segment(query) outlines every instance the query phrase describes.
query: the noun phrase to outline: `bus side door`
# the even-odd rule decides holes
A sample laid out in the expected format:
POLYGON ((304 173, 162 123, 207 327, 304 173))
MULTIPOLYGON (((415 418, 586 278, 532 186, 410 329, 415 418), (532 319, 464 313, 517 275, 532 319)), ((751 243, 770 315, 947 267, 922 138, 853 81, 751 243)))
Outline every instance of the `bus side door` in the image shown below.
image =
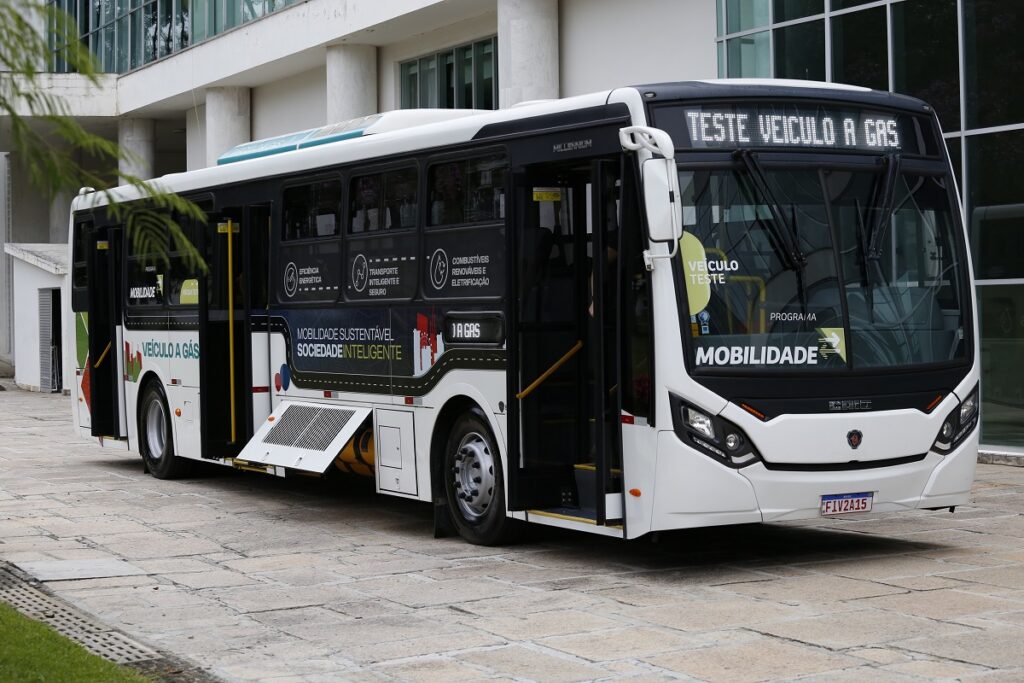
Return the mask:
POLYGON ((87 366, 89 393, 88 402, 91 415, 91 432, 92 436, 121 438, 127 435, 124 405, 123 365, 122 342, 122 228, 116 225, 95 227, 87 238, 88 308, 88 353, 87 366))
POLYGON ((618 156, 522 165, 513 177, 514 214, 510 238, 514 267, 511 308, 512 327, 509 376, 510 424, 509 488, 511 509, 535 509, 601 524, 618 524, 622 519, 620 406, 618 372, 619 343, 616 283, 618 239, 616 202, 621 160, 618 156))

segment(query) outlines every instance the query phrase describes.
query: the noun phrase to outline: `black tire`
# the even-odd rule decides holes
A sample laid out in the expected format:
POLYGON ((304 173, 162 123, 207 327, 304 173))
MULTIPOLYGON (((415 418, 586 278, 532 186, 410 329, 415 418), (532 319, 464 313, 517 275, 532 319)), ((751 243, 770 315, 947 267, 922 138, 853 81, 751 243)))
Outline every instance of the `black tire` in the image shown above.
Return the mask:
POLYGON ((172 426, 164 390, 158 381, 150 381, 144 386, 139 404, 138 423, 138 434, 141 453, 147 469, 157 479, 173 479, 185 476, 189 473, 191 462, 174 455, 172 426))
POLYGON ((454 423, 445 446, 443 476, 445 495, 450 516, 461 537, 470 543, 490 546, 503 544, 513 540, 517 530, 516 522, 506 516, 505 486, 500 454, 492 433, 482 413, 476 408, 459 417, 454 423))

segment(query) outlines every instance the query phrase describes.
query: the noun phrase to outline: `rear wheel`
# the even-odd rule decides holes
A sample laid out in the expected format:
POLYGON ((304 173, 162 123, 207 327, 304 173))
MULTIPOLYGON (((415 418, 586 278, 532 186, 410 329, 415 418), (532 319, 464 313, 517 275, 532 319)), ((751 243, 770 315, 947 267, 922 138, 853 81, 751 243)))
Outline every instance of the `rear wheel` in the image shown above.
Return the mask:
POLYGON ((461 536, 471 543, 483 545, 497 545, 511 540, 514 532, 514 520, 507 519, 503 475, 499 452, 492 434, 481 412, 475 409, 460 416, 454 423, 446 445, 444 469, 445 492, 450 515, 461 536))
POLYGON ((185 476, 190 468, 190 462, 174 455, 171 421, 166 399, 163 389, 157 381, 149 381, 143 390, 139 409, 138 432, 140 443, 140 450, 149 472, 158 479, 172 479, 185 476))

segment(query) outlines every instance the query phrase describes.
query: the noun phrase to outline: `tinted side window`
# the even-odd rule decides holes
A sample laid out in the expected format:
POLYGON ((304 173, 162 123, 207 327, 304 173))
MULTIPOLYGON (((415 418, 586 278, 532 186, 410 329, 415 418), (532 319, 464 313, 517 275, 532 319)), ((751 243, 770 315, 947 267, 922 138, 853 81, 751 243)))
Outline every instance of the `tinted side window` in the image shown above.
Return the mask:
MULTIPOLYGON (((197 249, 191 256, 185 244, 176 243, 175 239, 171 239, 171 251, 168 256, 170 263, 167 278, 166 289, 167 303, 172 306, 196 306, 199 302, 199 280, 201 273, 198 261, 194 256, 199 256, 199 235, 203 226, 189 219, 177 218, 185 240, 197 249)), ((211 209, 208 204, 199 204, 206 213, 211 209)))
POLYGON ((401 169, 380 173, 353 177, 350 186, 350 233, 363 233, 415 227, 418 213, 418 192, 417 173, 415 169, 401 169))
POLYGON ((164 254, 148 253, 140 253, 129 256, 127 271, 128 275, 127 292, 129 305, 162 305, 164 301, 164 291, 165 277, 168 269, 164 254))
POLYGON ((283 195, 283 240, 293 240, 332 236, 337 234, 340 221, 341 192, 341 182, 336 179, 325 179, 317 182, 285 188, 283 195))
POLYGON ((88 239, 93 229, 92 221, 75 222, 73 236, 72 292, 72 309, 77 312, 87 310, 88 306, 87 296, 88 276, 87 266, 88 244, 88 239))
POLYGON ((428 186, 430 190, 430 201, 428 224, 432 226, 504 220, 505 214, 505 176, 506 162, 502 156, 490 156, 475 159, 445 162, 431 166, 428 175, 428 186))

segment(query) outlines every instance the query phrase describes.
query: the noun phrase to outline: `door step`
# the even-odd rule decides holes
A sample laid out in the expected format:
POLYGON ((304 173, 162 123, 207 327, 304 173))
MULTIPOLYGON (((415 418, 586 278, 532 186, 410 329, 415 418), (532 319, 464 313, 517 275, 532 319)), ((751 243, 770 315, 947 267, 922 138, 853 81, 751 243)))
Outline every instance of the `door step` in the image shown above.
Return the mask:
MULTIPOLYGON (((581 509, 596 509, 596 483, 595 479, 597 475, 596 465, 592 463, 583 463, 574 465, 574 472, 578 502, 581 509)), ((608 520, 621 515, 622 503, 621 497, 622 479, 622 470, 612 468, 611 472, 612 488, 619 491, 606 494, 606 511, 608 520)))

